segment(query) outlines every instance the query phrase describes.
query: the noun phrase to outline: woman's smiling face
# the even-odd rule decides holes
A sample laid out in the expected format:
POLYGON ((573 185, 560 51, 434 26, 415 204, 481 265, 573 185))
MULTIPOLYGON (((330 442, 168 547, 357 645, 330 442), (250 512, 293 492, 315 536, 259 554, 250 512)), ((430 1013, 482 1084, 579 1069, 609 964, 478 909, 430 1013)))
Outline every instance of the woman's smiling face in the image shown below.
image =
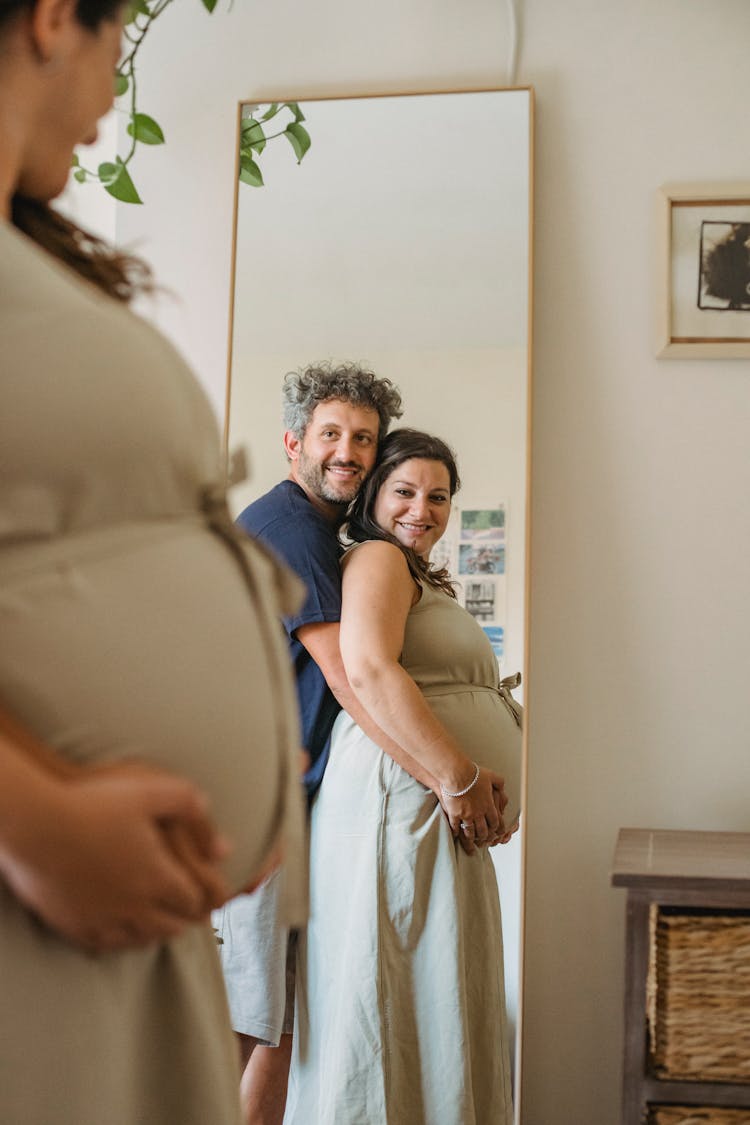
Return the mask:
POLYGON ((374 518, 380 527, 395 537, 401 544, 414 550, 425 559, 446 529, 451 509, 450 478, 448 469, 441 461, 413 458, 396 467, 380 488, 374 507, 374 518))

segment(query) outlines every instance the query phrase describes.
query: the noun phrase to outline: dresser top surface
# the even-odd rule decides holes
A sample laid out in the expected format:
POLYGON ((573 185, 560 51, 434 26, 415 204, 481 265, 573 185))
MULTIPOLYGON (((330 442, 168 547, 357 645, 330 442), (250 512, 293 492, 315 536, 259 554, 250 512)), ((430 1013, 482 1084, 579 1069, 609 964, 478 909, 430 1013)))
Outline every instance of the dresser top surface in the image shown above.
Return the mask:
POLYGON ((685 831, 623 828, 619 831, 612 871, 612 883, 616 886, 639 887, 666 887, 709 886, 718 888, 750 890, 750 833, 685 831))

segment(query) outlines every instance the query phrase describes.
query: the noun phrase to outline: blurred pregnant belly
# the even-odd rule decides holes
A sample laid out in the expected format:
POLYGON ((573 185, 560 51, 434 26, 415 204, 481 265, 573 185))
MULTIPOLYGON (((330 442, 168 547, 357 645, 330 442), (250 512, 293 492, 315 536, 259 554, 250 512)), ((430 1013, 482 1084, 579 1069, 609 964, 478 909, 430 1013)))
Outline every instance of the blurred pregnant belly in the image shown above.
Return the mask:
POLYGON ((296 714, 283 678, 288 675, 283 647, 270 654, 267 638, 280 645, 271 577, 259 566, 255 601, 230 550, 198 520, 186 519, 129 525, 43 542, 3 547, 0 553, 0 701, 38 736, 68 758, 84 764, 137 758, 194 780, 208 795, 214 820, 234 845, 226 868, 231 885, 238 889, 255 873, 273 841, 283 810, 289 769, 288 738, 296 738, 296 714), (265 634, 260 625, 265 606, 265 634))

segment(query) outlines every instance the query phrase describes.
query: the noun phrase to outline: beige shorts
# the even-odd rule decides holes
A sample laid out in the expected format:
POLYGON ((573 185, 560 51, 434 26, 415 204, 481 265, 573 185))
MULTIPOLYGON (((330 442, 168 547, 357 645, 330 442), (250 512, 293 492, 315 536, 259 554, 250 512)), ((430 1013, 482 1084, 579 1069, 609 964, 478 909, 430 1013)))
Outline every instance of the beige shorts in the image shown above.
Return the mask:
POLYGON ((212 920, 219 942, 219 950, 228 998, 233 1030, 253 1037, 264 1045, 277 1046, 282 1035, 293 1031, 297 933, 280 924, 278 919, 280 879, 277 871, 251 895, 239 895, 213 914, 212 920))

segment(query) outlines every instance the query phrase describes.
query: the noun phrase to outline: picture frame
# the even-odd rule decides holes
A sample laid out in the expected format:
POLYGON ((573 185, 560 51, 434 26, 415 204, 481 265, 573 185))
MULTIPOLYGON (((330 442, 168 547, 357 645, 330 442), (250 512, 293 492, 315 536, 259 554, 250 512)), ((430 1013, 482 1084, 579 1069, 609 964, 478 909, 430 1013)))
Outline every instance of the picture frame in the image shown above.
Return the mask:
POLYGON ((657 358, 750 358, 750 182, 728 184, 700 183, 661 185, 657 194, 660 252, 658 287, 657 358))

